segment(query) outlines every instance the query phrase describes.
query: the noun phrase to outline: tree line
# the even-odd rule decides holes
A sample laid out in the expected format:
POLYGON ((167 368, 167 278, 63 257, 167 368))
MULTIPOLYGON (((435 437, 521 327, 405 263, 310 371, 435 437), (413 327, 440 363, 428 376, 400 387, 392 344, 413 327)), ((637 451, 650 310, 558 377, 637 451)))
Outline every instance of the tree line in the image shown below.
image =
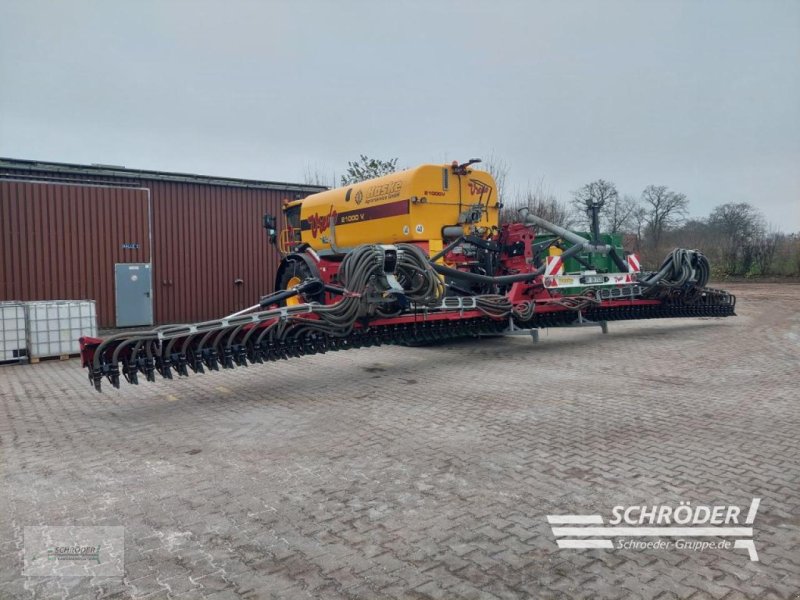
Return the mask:
MULTIPOLYGON (((749 203, 725 203, 716 207, 705 218, 689 218, 689 200, 686 195, 663 185, 648 185, 638 195, 621 194, 613 182, 603 179, 592 181, 575 190, 568 201, 561 201, 540 182, 535 186, 510 194, 506 188, 509 164, 493 154, 478 167, 488 171, 495 180, 502 205, 500 217, 501 222, 511 222, 516 219, 520 208, 526 207, 534 214, 568 229, 590 231, 589 205, 600 205, 600 215, 603 232, 622 235, 624 247, 637 253, 645 266, 655 268, 666 253, 676 246, 697 249, 709 256, 716 277, 800 276, 800 233, 785 234, 769 227, 761 211, 749 203)), ((351 161, 337 183, 335 175, 329 181, 333 184, 347 185, 393 172, 397 169, 397 158, 382 160, 361 155, 357 161, 351 161)), ((327 185, 318 170, 307 169, 305 183, 327 185)))
POLYGON ((561 201, 540 183, 536 186, 515 194, 508 194, 504 188, 507 175, 507 166, 501 161, 491 159, 483 165, 497 180, 503 204, 500 221, 511 222, 517 218, 518 210, 524 206, 540 217, 569 229, 589 231, 590 223, 587 208, 593 204, 599 205, 602 230, 607 233, 621 234, 625 248, 637 252, 644 264, 654 269, 667 252, 676 247, 697 248, 709 257, 716 277, 800 276, 800 233, 785 234, 769 226, 762 212, 749 202, 725 203, 716 207, 705 218, 688 218, 690 200, 685 195, 664 185, 648 185, 637 195, 621 194, 613 182, 601 179, 590 182, 575 190, 568 201, 561 201))

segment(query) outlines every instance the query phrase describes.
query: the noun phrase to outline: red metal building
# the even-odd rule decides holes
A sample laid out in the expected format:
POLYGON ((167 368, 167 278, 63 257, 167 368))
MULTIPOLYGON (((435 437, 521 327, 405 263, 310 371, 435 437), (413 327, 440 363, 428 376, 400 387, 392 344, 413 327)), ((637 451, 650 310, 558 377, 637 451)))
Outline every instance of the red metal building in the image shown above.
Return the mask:
POLYGON ((137 304, 150 302, 154 323, 191 322, 223 316, 254 303, 258 297, 272 291, 279 255, 261 227, 265 212, 281 217, 281 203, 325 189, 307 185, 138 170, 98 165, 87 166, 0 158, 0 300, 96 299, 99 327, 113 327, 126 322, 120 308, 131 300, 119 273, 145 273, 131 269, 148 269, 151 283, 146 299, 134 298, 137 304))

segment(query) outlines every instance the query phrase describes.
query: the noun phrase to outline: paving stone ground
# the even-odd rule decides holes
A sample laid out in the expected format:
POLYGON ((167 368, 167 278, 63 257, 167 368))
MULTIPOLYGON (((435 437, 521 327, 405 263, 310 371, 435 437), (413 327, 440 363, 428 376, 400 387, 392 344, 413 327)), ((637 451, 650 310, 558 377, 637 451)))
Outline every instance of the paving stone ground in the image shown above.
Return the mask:
POLYGON ((498 338, 426 348, 385 347, 330 354, 153 384, 94 393, 76 360, 0 368, 0 598, 573 598, 797 598, 800 587, 800 285, 738 285, 739 317, 730 319, 671 320, 611 324, 608 336, 595 329, 549 330, 535 346, 527 338, 498 338), (749 505, 753 496, 763 499, 753 529, 760 562, 752 562, 744 550, 558 550, 546 514, 602 514, 607 520, 614 505, 677 503, 749 505), (120 578, 22 577, 23 527, 35 525, 123 526, 125 530, 125 576, 120 578))

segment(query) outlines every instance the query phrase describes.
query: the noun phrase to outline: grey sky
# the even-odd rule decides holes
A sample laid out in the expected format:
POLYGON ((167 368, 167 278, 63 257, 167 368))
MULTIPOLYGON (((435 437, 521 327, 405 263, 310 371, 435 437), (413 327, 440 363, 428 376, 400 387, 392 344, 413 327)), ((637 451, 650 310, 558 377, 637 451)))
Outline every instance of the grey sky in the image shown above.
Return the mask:
POLYGON ((613 180, 622 192, 638 195, 647 183, 665 184, 690 196, 693 215, 704 215, 717 203, 747 200, 763 210, 771 222, 785 231, 800 230, 800 1, 583 2, 474 2, 346 2, 194 2, 0 0, 0 156, 69 162, 122 164, 131 167, 279 180, 300 180, 308 167, 341 173, 347 161, 361 154, 399 158, 402 166, 495 154, 510 163, 510 189, 540 181, 562 199, 585 182, 600 177, 613 180))

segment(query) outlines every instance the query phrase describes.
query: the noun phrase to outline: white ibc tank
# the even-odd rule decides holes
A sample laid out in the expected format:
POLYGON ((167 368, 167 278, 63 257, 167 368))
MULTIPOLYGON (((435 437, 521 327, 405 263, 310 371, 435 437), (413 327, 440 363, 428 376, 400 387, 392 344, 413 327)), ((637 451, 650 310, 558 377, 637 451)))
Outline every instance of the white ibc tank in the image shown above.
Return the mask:
POLYGON ((26 302, 28 351, 32 358, 56 356, 74 354, 80 352, 79 338, 83 336, 97 336, 95 301, 86 300, 60 300, 54 301, 26 302))
POLYGON ((0 302, 0 364, 8 362, 19 362, 27 356, 25 309, 23 303, 5 302, 0 302))

